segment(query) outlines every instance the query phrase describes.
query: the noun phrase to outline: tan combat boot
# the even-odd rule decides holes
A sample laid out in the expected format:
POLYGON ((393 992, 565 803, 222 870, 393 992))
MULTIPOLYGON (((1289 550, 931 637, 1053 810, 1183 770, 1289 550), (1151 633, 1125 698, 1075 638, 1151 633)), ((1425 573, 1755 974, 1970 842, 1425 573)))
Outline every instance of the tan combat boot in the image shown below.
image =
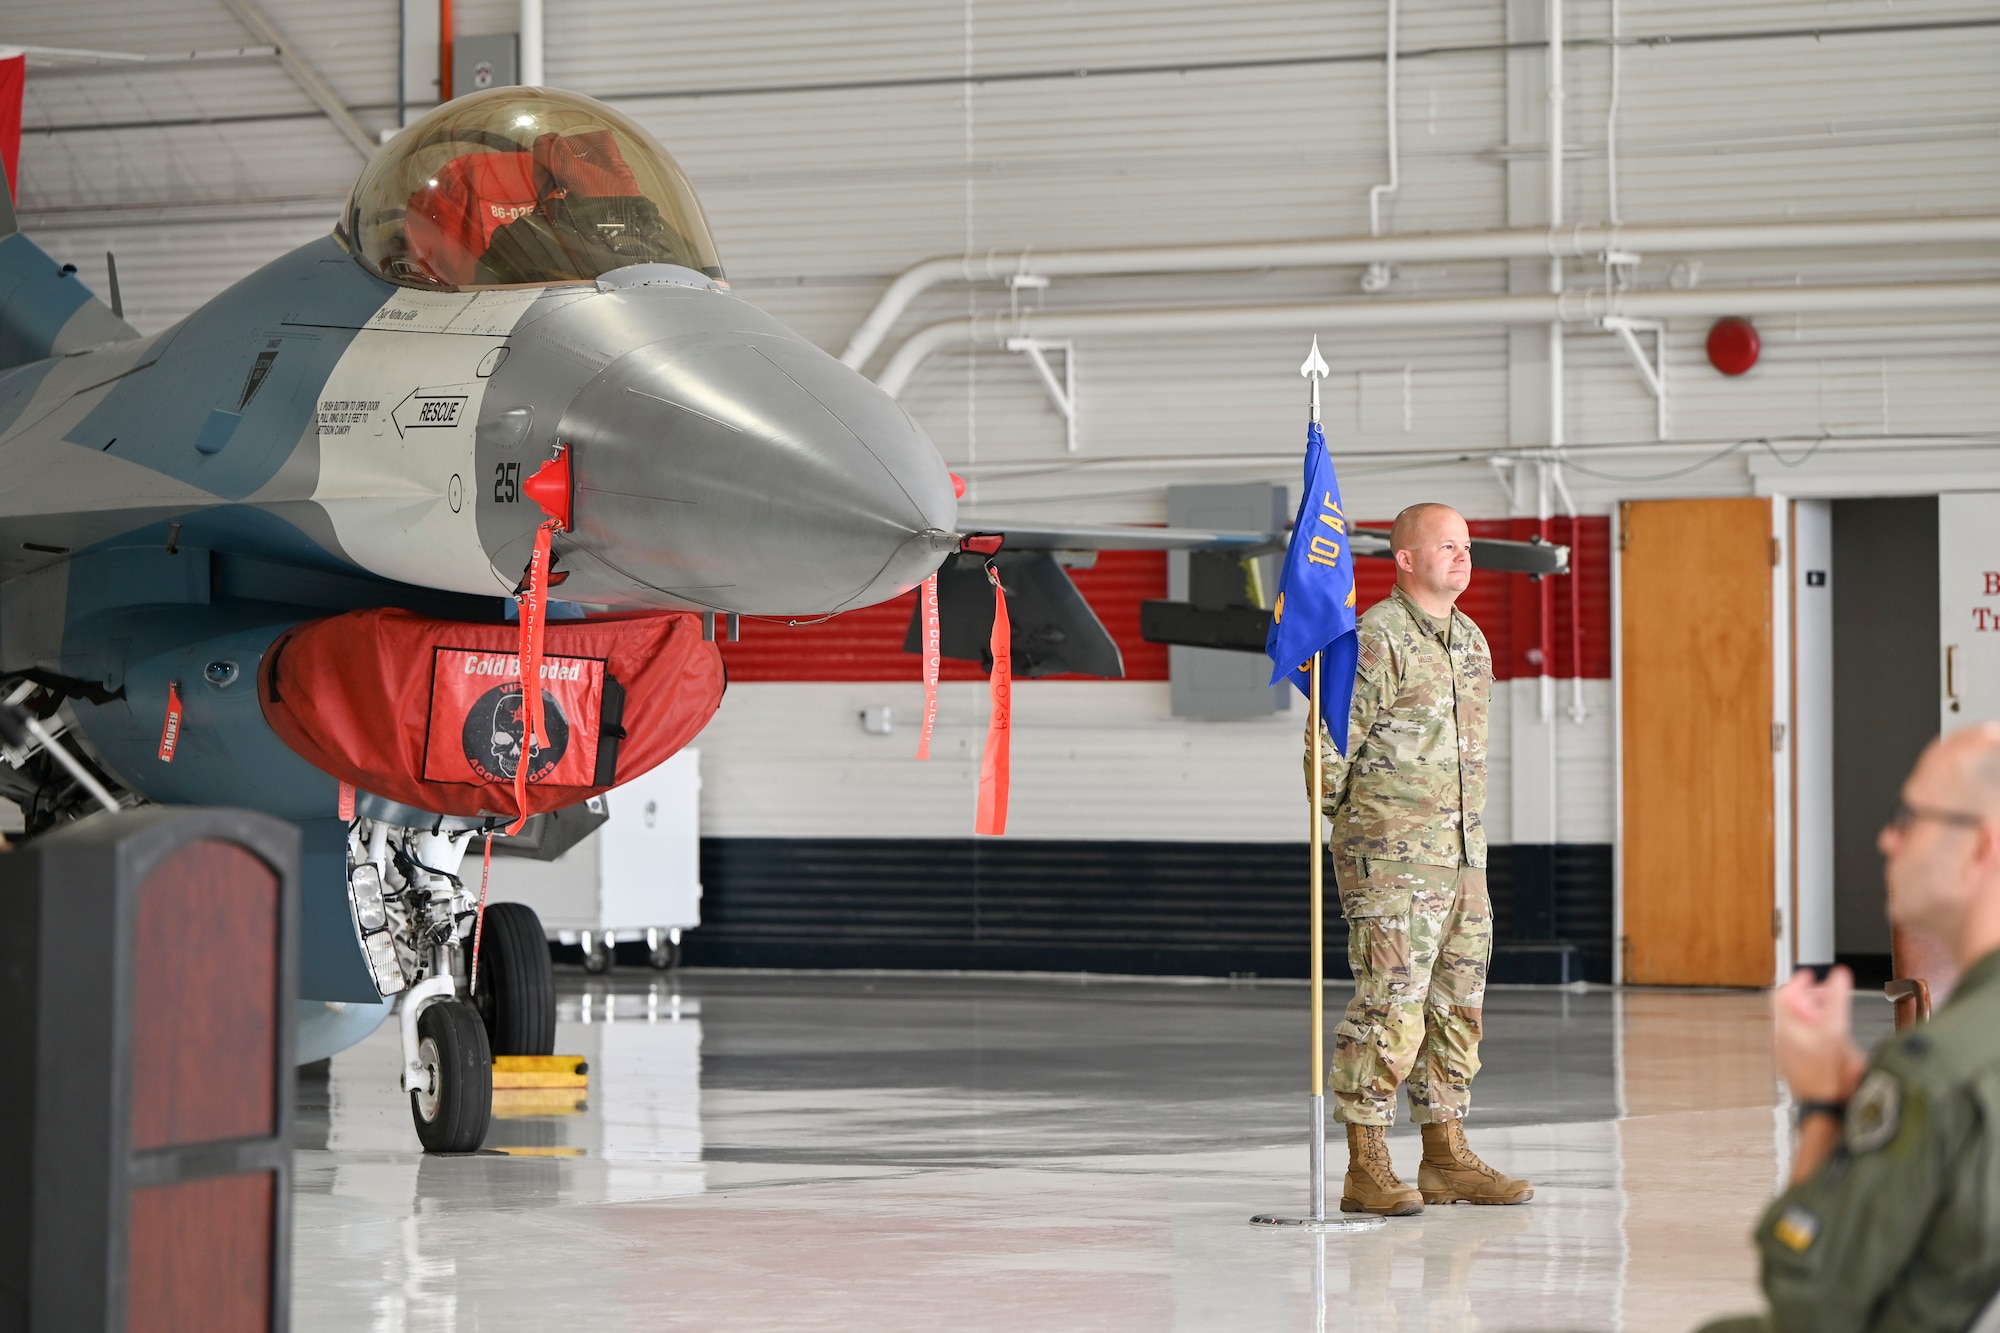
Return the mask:
POLYGON ((1508 1205, 1526 1202, 1533 1197, 1533 1188, 1529 1183, 1508 1177, 1482 1161, 1467 1145, 1461 1120, 1453 1119, 1421 1125, 1423 1151, 1419 1172, 1419 1186, 1424 1203, 1430 1204, 1466 1203, 1488 1205, 1508 1205))
POLYGON ((1418 1190, 1403 1182, 1396 1174, 1387 1149, 1385 1126, 1347 1124, 1349 1160, 1340 1207, 1345 1213, 1364 1212, 1385 1216, 1404 1216, 1422 1212, 1424 1204, 1418 1190))

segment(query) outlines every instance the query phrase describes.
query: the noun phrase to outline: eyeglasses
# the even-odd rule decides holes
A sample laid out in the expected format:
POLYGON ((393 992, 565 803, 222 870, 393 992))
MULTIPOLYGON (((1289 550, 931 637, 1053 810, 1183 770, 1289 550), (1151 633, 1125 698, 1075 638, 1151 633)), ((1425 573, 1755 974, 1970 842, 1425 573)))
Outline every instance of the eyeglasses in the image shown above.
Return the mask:
POLYGON ((1969 828, 1979 828, 1986 822, 1985 817, 1973 813, 1913 807, 1906 802, 1899 800, 1888 821, 1888 827, 1900 833, 1905 831, 1917 821, 1926 819, 1954 826, 1969 828))

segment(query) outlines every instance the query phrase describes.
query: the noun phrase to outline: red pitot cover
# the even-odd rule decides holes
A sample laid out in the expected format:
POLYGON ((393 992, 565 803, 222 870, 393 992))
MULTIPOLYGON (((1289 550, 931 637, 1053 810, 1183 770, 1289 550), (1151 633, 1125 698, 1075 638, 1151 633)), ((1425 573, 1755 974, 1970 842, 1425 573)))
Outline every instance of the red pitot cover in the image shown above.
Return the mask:
MULTIPOLYGON (((267 722, 287 745, 327 773, 362 790, 436 814, 513 816, 523 728, 518 625, 437 621, 394 609, 374 609, 308 622, 287 632, 266 652, 259 674, 259 696, 267 722)), ((547 623, 542 684, 549 743, 529 756, 528 814, 570 806, 659 765, 689 742, 716 712, 725 685, 718 646, 703 640, 698 615, 648 612, 547 623)))

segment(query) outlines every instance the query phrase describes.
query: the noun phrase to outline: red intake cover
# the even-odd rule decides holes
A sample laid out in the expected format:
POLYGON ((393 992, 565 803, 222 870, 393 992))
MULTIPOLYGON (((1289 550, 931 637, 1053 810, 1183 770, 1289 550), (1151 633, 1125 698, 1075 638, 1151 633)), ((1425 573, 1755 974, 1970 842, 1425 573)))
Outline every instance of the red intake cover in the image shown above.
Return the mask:
MULTIPOLYGON (((368 792, 429 812, 465 816, 514 816, 514 772, 521 759, 522 722, 518 624, 475 624, 428 619, 397 609, 374 609, 311 621, 285 633, 264 655, 257 688, 266 720, 285 743, 324 772, 368 792)), ((567 807, 650 770, 684 747, 719 707, 725 681, 719 646, 702 639, 699 616, 676 612, 643 612, 547 623, 542 687, 550 744, 529 755, 528 814, 567 807)))
POLYGON ((558 452, 554 458, 544 463, 520 485, 522 494, 539 505, 546 514, 557 521, 564 532, 572 529, 571 499, 572 491, 569 451, 566 446, 558 445, 558 452))

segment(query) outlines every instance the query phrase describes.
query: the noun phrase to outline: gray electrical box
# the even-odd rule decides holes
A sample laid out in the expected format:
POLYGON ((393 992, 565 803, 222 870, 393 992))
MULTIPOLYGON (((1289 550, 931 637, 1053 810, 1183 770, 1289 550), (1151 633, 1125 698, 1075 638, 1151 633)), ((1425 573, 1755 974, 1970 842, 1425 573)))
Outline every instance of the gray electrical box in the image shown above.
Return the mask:
POLYGON ((493 87, 514 85, 518 83, 517 35, 509 34, 455 37, 453 41, 452 85, 451 94, 454 98, 493 87))
MULTIPOLYGON (((1173 716, 1209 720, 1237 720, 1289 710, 1294 691, 1288 684, 1268 685, 1273 664, 1263 654, 1178 646, 1169 647, 1171 709, 1173 716)), ((1168 487, 1168 525, 1228 531, 1281 531, 1288 517, 1286 488, 1263 483, 1237 485, 1168 487)), ((1169 598, 1183 601, 1190 596, 1189 557, 1184 553, 1169 553, 1169 598)), ((1281 556, 1259 558, 1265 588, 1274 592, 1281 556)))

